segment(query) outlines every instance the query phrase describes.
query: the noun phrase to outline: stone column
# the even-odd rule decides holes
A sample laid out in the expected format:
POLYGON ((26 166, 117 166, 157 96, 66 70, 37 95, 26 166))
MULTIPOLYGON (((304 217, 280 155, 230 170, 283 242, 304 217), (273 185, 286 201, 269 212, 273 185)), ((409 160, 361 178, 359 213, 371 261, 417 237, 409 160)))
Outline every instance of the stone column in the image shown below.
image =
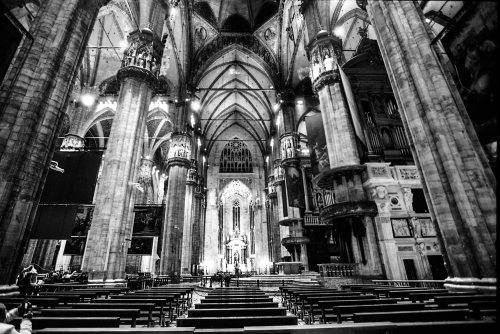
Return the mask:
POLYGON ((0 95, 0 284, 14 283, 28 241, 32 223, 48 172, 55 142, 55 138, 59 132, 63 117, 79 66, 100 6, 109 1, 53 0, 42 3, 30 29, 33 41, 26 39, 20 48, 8 76, 4 80, 0 95))
MULTIPOLYGON (((176 132, 172 134, 170 147, 168 155, 168 179, 169 181, 166 198, 168 209, 166 213, 163 230, 161 263, 160 270, 161 274, 168 275, 172 277, 179 277, 181 273, 182 244, 185 219, 184 215, 185 211, 186 186, 187 172, 190 167, 191 147, 191 136, 183 132, 176 132)), ((179 113, 185 113, 185 110, 179 110, 179 113)))
POLYGON ((309 271, 308 264, 307 246, 307 244, 306 243, 302 243, 300 244, 301 250, 300 261, 304 266, 304 271, 309 271))
POLYGON ((157 84, 157 79, 149 70, 135 66, 125 66, 118 71, 117 76, 121 83, 121 89, 118 97, 117 110, 109 138, 99 188, 95 198, 96 204, 93 223, 89 232, 82 267, 82 271, 94 271, 94 280, 107 280, 124 279, 127 253, 129 245, 126 239, 130 239, 132 231, 133 201, 134 186, 138 172, 140 151, 146 127, 146 118, 153 91, 157 84))
POLYGON ((279 211, 278 200, 277 187, 275 186, 274 175, 269 177, 269 187, 268 185, 269 192, 268 196, 270 216, 269 228, 272 241, 272 252, 273 256, 272 261, 275 262, 281 262, 281 243, 279 219, 279 211))
POLYGON ((192 261, 193 233, 194 218, 193 213, 193 205, 194 189, 196 185, 197 177, 196 164, 196 160, 191 160, 191 166, 187 173, 186 188, 185 204, 183 238, 182 244, 181 273, 184 275, 190 274, 192 261))
POLYGON ((284 174, 283 169, 280 165, 282 160, 276 158, 275 163, 274 175, 277 201, 277 207, 276 205, 277 213, 277 219, 276 223, 279 231, 279 238, 277 242, 280 246, 280 251, 281 257, 279 260, 280 262, 282 257, 290 255, 286 248, 281 245, 281 240, 289 234, 287 226, 283 226, 278 223, 288 217, 284 215, 284 208, 283 206, 288 204, 283 202, 283 191, 287 191, 284 188, 284 174))
POLYGON ((342 47, 341 40, 334 36, 330 36, 325 33, 319 33, 315 40, 309 45, 308 52, 313 64, 313 87, 319 96, 331 169, 321 173, 314 179, 317 187, 333 191, 334 197, 334 203, 320 210, 320 218, 323 222, 333 225, 335 230, 339 231, 343 242, 347 245, 350 260, 361 265, 360 271, 369 275, 374 274, 375 265, 366 261, 366 255, 367 251, 364 247, 365 229, 364 222, 366 216, 376 216, 377 208, 374 202, 367 200, 361 176, 366 167, 361 165, 355 131, 348 104, 343 95, 341 83, 341 78, 338 68, 343 59, 340 51, 342 47), (359 242, 353 243, 353 231, 356 231, 356 237, 359 242), (361 254, 365 254, 365 260, 361 254))
POLYGON ((202 223, 201 214, 202 214, 201 207, 201 202, 203 198, 203 195, 201 191, 201 188, 198 183, 195 189, 194 200, 194 204, 192 209, 193 221, 193 225, 191 259, 191 263, 197 265, 201 264, 201 251, 203 247, 202 239, 202 230, 201 221, 202 223))
POLYGON ((416 164, 422 178, 427 201, 443 243, 442 251, 447 253, 449 268, 448 286, 453 288, 467 285, 474 287, 485 285, 490 289, 496 289, 496 181, 459 95, 451 77, 443 66, 440 46, 431 44, 434 37, 419 7, 413 1, 371 1, 367 7, 368 14, 375 30, 383 58, 400 111, 416 164))

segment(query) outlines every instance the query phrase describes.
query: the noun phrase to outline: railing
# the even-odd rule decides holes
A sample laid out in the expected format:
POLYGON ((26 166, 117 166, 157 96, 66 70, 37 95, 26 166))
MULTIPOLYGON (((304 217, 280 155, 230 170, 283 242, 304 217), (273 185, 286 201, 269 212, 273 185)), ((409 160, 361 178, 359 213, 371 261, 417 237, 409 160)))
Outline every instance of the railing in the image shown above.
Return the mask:
POLYGON ((325 264, 318 264, 321 277, 346 277, 357 276, 359 272, 358 269, 358 263, 329 263, 325 264))
POLYGON ((326 226, 326 224, 322 223, 318 216, 304 216, 304 226, 326 226))
POLYGON ((387 286, 401 286, 414 287, 437 288, 444 288, 444 286, 445 280, 372 280, 373 283, 382 285, 387 286))

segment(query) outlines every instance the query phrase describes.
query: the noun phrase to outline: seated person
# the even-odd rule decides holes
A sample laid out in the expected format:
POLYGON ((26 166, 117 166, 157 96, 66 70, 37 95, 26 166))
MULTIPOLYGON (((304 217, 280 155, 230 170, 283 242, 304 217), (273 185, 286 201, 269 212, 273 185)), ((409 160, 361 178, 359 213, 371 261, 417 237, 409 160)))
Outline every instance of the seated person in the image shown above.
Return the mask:
POLYGON ((20 306, 11 310, 8 313, 4 304, 0 303, 0 334, 32 334, 32 325, 31 321, 32 315, 32 308, 31 303, 27 302, 23 302, 20 306), (17 332, 13 325, 9 325, 8 323, 18 316, 23 316, 20 327, 20 332, 17 332))

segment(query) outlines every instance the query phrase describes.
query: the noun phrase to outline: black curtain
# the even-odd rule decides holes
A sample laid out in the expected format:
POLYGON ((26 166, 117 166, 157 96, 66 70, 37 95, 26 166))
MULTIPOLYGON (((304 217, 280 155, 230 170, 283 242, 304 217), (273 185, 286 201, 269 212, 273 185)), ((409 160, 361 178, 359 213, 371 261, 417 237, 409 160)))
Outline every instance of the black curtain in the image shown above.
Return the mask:
POLYGON ((63 173, 50 169, 40 202, 45 204, 49 203, 66 204, 92 204, 100 164, 102 156, 102 152, 55 152, 52 160, 57 162, 59 167, 65 170, 63 173))

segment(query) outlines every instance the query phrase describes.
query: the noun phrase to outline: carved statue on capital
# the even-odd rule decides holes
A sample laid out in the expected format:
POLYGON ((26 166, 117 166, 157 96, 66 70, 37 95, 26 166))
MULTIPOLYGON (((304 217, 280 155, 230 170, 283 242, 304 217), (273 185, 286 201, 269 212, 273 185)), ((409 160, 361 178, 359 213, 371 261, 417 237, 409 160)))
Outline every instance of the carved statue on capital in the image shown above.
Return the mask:
POLYGON ((377 186, 376 189, 376 193, 378 198, 381 199, 385 199, 388 193, 386 187, 382 186, 377 186))
POLYGON ((413 195, 411 189, 412 188, 403 188, 404 194, 404 198, 407 210, 408 211, 414 211, 413 208, 413 195))
POLYGON ((181 135, 172 136, 171 141, 170 148, 168 152, 168 159, 173 158, 179 158, 190 159, 191 155, 191 139, 189 136, 181 135))
POLYGON ((422 235, 422 227, 417 217, 412 217, 411 222, 413 230, 414 237, 415 239, 424 237, 422 235))

